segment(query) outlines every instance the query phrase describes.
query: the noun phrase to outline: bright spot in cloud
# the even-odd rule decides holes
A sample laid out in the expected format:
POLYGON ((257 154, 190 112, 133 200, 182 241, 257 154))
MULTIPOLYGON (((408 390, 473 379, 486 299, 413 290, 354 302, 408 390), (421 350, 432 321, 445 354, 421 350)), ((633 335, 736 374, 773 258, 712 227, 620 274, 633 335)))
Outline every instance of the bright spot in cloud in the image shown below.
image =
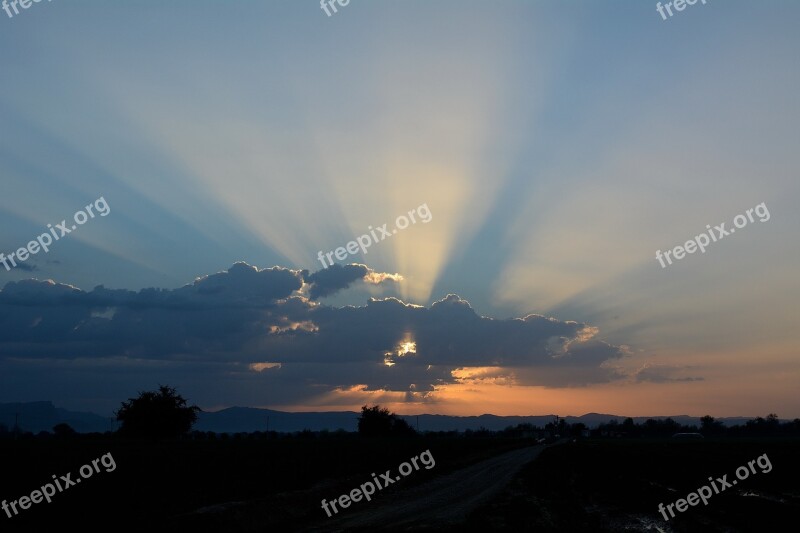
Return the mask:
POLYGON ((253 363, 249 365, 249 369, 256 372, 261 372, 267 369, 276 368, 281 369, 281 363, 262 362, 260 363, 253 363))
POLYGON ((416 354, 416 342, 407 340, 399 343, 395 352, 386 352, 384 355, 384 364, 387 366, 392 366, 396 363, 393 361, 393 357, 402 357, 406 356, 410 354, 416 354))
POLYGON ((400 344, 400 346, 397 355, 400 357, 404 356, 410 353, 415 354, 416 352, 416 342, 404 342, 400 344))

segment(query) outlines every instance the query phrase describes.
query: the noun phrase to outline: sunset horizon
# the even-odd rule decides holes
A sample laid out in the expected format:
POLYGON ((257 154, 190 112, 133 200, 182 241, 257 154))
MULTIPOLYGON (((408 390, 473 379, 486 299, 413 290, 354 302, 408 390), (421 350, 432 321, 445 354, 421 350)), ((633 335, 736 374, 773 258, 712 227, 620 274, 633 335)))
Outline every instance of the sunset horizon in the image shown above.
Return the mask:
POLYGON ((784 531, 797 519, 800 462, 800 211, 800 31, 800 3, 788 0, 267 0, 0 1, 0 264, 0 530, 40 531, 75 523, 83 531, 278 532, 615 532, 784 531))

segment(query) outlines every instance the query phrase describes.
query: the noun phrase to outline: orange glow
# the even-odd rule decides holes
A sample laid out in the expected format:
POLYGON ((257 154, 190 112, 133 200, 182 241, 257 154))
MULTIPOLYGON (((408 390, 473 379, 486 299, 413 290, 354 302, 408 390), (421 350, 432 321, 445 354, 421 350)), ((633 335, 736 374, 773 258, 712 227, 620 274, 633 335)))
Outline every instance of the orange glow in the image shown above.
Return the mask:
POLYGON ((397 354, 400 358, 401 357, 406 355, 410 353, 415 354, 416 352, 416 342, 405 342, 401 344, 397 354))
POLYGON ((249 365, 249 369, 257 372, 261 372, 268 369, 276 368, 280 369, 282 365, 280 363, 262 362, 260 363, 253 363, 249 365))

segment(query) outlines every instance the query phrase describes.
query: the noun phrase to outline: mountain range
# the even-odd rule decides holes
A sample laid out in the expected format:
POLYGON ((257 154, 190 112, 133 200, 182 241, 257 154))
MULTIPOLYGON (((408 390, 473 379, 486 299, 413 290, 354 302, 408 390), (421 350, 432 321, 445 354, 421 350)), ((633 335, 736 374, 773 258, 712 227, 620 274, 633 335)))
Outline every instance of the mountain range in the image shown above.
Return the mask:
MULTIPOLYGON (((227 433, 262 431, 294 432, 308 429, 313 431, 328 430, 356 431, 359 413, 351 411, 323 412, 289 412, 247 407, 233 407, 213 412, 200 412, 194 430, 227 433)), ((105 432, 119 427, 112 417, 57 408, 49 401, 21 403, 0 403, 0 425, 12 430, 16 422, 22 430, 37 433, 41 431, 51 431, 56 424, 66 423, 79 432, 105 432)), ((509 426, 526 423, 542 427, 555 419, 555 415, 517 416, 500 416, 488 414, 477 416, 459 416, 422 414, 418 416, 400 416, 413 427, 423 431, 457 431, 485 429, 492 430, 501 430, 509 426)), ((562 418, 569 424, 581 422, 591 429, 614 419, 621 424, 626 416, 609 414, 589 413, 579 416, 568 416, 562 418)), ((700 418, 686 415, 674 415, 669 417, 679 423, 687 425, 700 425, 700 418)), ((743 424, 753 417, 731 417, 716 419, 728 426, 743 424)), ((668 416, 649 416, 645 417, 632 417, 636 423, 641 423, 650 418, 663 420, 668 416)))

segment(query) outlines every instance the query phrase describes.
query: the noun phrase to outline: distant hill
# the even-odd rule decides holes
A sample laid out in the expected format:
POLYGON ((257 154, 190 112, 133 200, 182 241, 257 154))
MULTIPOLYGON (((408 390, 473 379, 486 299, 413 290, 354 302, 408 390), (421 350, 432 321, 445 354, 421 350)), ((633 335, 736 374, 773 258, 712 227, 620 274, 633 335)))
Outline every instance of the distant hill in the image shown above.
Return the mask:
POLYGON ((201 412, 193 429, 203 431, 226 432, 230 433, 241 432, 264 431, 292 432, 307 429, 316 431, 324 429, 332 430, 343 429, 347 431, 357 431, 357 421, 359 413, 347 411, 341 412, 311 412, 293 413, 264 409, 240 407, 234 407, 215 412, 201 412))
POLYGON ((51 431, 54 426, 60 423, 67 423, 75 430, 82 433, 95 432, 104 432, 111 429, 111 419, 93 413, 75 412, 57 408, 50 401, 42 401, 38 402, 16 403, 0 403, 0 424, 5 425, 9 430, 13 429, 16 419, 22 431, 29 431, 35 433, 42 431, 51 431))
MULTIPOLYGON (((301 431, 306 428, 315 431, 326 429, 332 431, 340 429, 356 432, 359 413, 347 411, 341 412, 310 412, 292 413, 265 409, 233 407, 221 411, 200 413, 195 429, 205 431, 228 432, 248 432, 269 430, 283 432, 301 431)), ((421 431, 463 431, 469 429, 476 430, 482 427, 491 430, 500 430, 519 424, 530 423, 541 427, 554 420, 555 415, 521 416, 501 416, 486 414, 478 416, 457 416, 424 414, 417 416, 402 416, 414 429, 418 426, 421 431)), ((581 422, 592 428, 612 420, 622 423, 626 417, 618 415, 590 413, 578 417, 572 416, 563 417, 570 424, 581 422)), ((670 416, 633 417, 635 422, 641 423, 650 418, 659 419, 671 418, 682 424, 699 426, 701 418, 685 415, 670 416)), ((743 424, 751 418, 743 417, 735 418, 718 418, 726 425, 743 424)))
MULTIPOLYGON (((326 412, 287 412, 265 409, 242 407, 231 407, 220 411, 199 413, 196 430, 228 433, 262 431, 294 432, 309 429, 313 431, 330 430, 356 431, 359 413, 350 411, 326 412)), ((57 408, 50 401, 23 403, 0 403, 0 423, 11 429, 14 425, 15 414, 19 413, 19 424, 23 430, 32 432, 49 431, 58 423, 65 422, 79 432, 106 432, 112 427, 110 419, 93 413, 74 412, 57 408)), ((463 431, 469 429, 501 430, 509 426, 526 423, 542 426, 554 420, 555 415, 519 416, 501 416, 486 414, 478 416, 423 415, 402 416, 414 429, 418 426, 421 431, 463 431)), ((570 424, 581 422, 590 428, 615 420, 622 424, 626 416, 607 414, 589 413, 584 415, 562 417, 570 424)), ((681 424, 699 426, 700 418, 686 415, 674 415, 669 417, 681 424)), ((752 418, 745 417, 717 418, 728 426, 743 424, 752 418)), ((641 423, 649 418, 664 419, 668 416, 650 416, 646 417, 632 417, 636 423, 641 423)))

